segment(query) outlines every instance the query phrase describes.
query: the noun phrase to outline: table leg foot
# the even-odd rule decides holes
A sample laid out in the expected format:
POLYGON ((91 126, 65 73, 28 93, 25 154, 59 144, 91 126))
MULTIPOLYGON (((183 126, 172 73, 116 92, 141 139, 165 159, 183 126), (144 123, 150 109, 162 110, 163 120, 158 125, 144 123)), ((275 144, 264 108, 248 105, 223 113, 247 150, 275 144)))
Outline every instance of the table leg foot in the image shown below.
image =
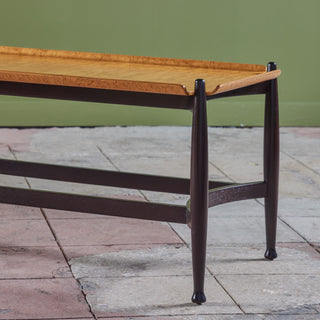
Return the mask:
POLYGON ((206 297, 204 293, 202 292, 195 292, 192 297, 192 302, 197 304, 200 305, 201 305, 201 304, 206 302, 206 297))
POLYGON ((265 253, 265 258, 271 260, 273 260, 277 258, 277 253, 275 249, 273 248, 268 248, 265 253))

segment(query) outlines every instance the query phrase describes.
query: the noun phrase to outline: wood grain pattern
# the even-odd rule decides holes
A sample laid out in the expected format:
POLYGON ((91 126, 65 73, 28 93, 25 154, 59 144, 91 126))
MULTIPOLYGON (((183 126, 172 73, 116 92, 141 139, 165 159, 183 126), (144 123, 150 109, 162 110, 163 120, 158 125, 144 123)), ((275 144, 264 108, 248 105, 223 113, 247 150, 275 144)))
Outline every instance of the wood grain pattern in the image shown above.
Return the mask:
POLYGON ((35 49, 0 46, 0 80, 31 83, 47 84, 129 91, 182 95, 194 95, 194 83, 196 79, 204 79, 206 83, 206 94, 211 95, 276 78, 281 74, 280 70, 273 71, 267 73, 264 66, 256 65, 194 60, 161 58, 108 54, 76 52, 70 51, 35 49))

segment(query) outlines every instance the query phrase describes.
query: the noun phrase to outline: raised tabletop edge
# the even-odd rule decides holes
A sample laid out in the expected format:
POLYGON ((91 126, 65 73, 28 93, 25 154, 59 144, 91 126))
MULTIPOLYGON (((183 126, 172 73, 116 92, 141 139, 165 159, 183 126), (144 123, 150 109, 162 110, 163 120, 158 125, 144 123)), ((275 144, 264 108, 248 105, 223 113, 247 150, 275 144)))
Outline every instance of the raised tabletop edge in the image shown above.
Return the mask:
POLYGON ((228 62, 224 62, 209 60, 182 59, 176 58, 156 57, 133 55, 128 55, 105 53, 101 53, 77 51, 57 50, 49 49, 31 48, 4 46, 0 46, 0 54, 10 54, 32 56, 72 59, 91 60, 100 61, 121 62, 145 64, 152 64, 172 66, 179 67, 177 66, 196 68, 205 68, 227 70, 252 71, 253 72, 266 72, 266 67, 263 65, 251 64, 228 62))

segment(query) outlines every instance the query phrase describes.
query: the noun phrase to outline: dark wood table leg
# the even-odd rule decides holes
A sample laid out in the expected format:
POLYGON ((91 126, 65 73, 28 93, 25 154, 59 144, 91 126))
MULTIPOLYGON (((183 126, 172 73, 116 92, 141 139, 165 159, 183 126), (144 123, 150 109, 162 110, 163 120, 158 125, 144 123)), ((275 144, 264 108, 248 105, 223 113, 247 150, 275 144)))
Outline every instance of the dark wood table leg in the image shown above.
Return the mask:
POLYGON ((206 259, 207 227, 208 203, 208 140, 207 117, 206 105, 205 80, 196 80, 195 85, 195 100, 193 110, 192 139, 191 156, 191 181, 190 189, 191 227, 192 249, 193 270, 194 290, 192 301, 198 304, 204 303, 206 299, 204 292, 205 263, 206 259))
MULTIPOLYGON (((264 178, 267 184, 267 194, 265 198, 266 235, 267 247, 265 254, 266 259, 274 260, 277 256, 275 245, 276 243, 277 217, 278 201, 279 160, 279 122, 278 99, 277 79, 271 80, 267 83, 267 89, 265 105, 265 120, 264 151, 264 178)), ((276 63, 268 63, 268 72, 276 69, 276 63)))

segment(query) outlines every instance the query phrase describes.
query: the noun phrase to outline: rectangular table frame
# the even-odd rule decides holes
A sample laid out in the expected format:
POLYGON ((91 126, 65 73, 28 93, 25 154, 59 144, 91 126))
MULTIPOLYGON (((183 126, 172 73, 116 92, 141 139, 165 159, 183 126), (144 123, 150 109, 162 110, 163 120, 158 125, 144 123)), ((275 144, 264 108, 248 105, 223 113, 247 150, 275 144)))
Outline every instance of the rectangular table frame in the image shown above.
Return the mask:
MULTIPOLYGON (((83 212, 97 214, 190 224, 191 230, 194 289, 192 301, 199 304, 205 302, 204 283, 206 252, 208 208, 227 202, 256 198, 265 198, 266 236, 266 249, 265 257, 272 260, 277 256, 275 247, 276 239, 279 160, 279 125, 277 79, 268 80, 227 91, 210 95, 206 95, 205 82, 202 78, 195 80, 194 95, 181 95, 78 87, 10 81, 0 81, 0 95, 6 95, 107 103, 190 110, 193 112, 192 131, 191 166, 190 179, 119 172, 36 163, 4 159, 0 159, 0 174, 73 182, 97 185, 110 186, 190 195, 190 199, 185 206, 107 198, 9 187, 0 187, 0 202, 11 204, 83 212), (208 180, 208 138, 206 104, 208 100, 237 96, 260 94, 265 95, 264 154, 264 180, 250 183, 233 183, 208 180)), ((267 72, 276 70, 276 63, 268 63, 267 72)))

